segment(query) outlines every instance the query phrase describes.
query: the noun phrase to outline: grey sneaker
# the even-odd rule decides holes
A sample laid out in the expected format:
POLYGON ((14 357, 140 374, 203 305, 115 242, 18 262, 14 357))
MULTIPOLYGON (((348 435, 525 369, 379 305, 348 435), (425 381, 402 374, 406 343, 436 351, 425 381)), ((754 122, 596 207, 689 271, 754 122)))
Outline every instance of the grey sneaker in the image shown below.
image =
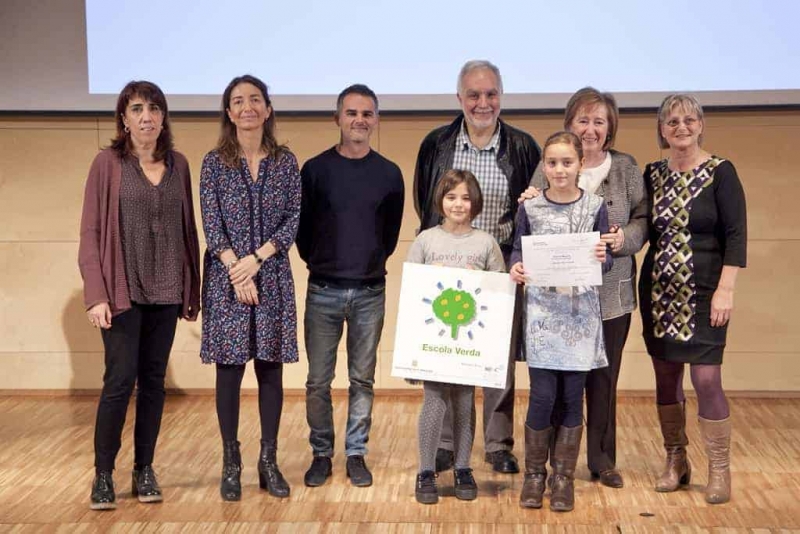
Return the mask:
POLYGON ((436 474, 432 471, 423 471, 417 474, 415 490, 415 497, 417 501, 422 504, 434 504, 438 503, 438 493, 435 478, 436 480, 436 474))
POLYGON ((463 468, 454 470, 455 493, 456 497, 461 500, 473 500, 477 498, 478 489, 471 468, 463 468))

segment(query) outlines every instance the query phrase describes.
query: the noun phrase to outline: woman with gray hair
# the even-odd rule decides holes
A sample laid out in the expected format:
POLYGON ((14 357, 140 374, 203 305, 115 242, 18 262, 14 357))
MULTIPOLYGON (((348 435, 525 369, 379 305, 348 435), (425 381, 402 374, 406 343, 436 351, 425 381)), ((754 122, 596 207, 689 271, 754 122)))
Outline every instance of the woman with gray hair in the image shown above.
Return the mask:
MULTIPOLYGON (((592 87, 586 87, 577 91, 569 100, 565 109, 564 128, 581 138, 585 161, 579 177, 579 186, 585 191, 605 198, 611 232, 600 236, 611 248, 614 261, 612 269, 604 274, 600 294, 603 334, 609 366, 589 371, 586 383, 587 425, 587 462, 592 476, 608 487, 621 488, 625 482, 616 467, 616 390, 621 364, 623 350, 629 331, 632 313, 636 307, 635 288, 636 266, 634 255, 643 247, 647 232, 645 195, 641 172, 635 159, 630 155, 613 149, 619 122, 619 113, 615 98, 609 93, 603 93, 592 87)), ((540 456, 543 447, 546 460, 550 432, 526 429, 526 455, 540 456)), ((548 186, 541 163, 534 174, 529 192, 533 194, 548 186)), ((556 406, 553 413, 553 434, 562 421, 562 406, 556 406)))
POLYGON ((733 307, 735 282, 739 268, 745 267, 747 241, 745 196, 735 168, 729 161, 711 154, 701 147, 705 125, 702 106, 690 95, 674 94, 664 100, 658 113, 657 134, 660 147, 670 151, 669 157, 647 165, 644 175, 649 204, 649 248, 643 265, 639 288, 644 339, 655 370, 658 414, 666 451, 666 468, 656 483, 656 492, 671 492, 690 482, 691 468, 687 458, 683 382, 684 364, 689 363, 692 383, 696 392, 699 406, 698 421, 709 464, 708 482, 705 491, 705 500, 713 505, 730 500, 731 486, 729 463, 731 426, 729 407, 722 387, 721 366, 728 325, 733 307))

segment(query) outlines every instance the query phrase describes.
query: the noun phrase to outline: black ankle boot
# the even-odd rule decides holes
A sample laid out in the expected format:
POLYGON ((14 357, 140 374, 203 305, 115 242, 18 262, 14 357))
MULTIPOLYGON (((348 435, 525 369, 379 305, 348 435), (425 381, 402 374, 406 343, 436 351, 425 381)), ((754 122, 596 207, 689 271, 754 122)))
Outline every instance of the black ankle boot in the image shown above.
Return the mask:
POLYGON ((272 496, 283 498, 290 496, 290 487, 280 471, 277 464, 276 458, 277 446, 275 441, 263 441, 262 439, 258 465, 259 483, 261 489, 266 489, 272 496))
POLYGON ((113 481, 111 471, 97 471, 92 485, 90 509, 95 510, 112 510, 116 509, 115 494, 113 481))
POLYGON ((241 483, 240 479, 242 468, 240 445, 237 440, 223 441, 223 463, 221 479, 220 492, 222 499, 226 501, 239 501, 241 498, 241 483))
POLYGON ((132 475, 132 495, 138 498, 139 502, 146 503, 157 502, 161 502, 163 499, 162 493, 151 465, 135 466, 132 475))

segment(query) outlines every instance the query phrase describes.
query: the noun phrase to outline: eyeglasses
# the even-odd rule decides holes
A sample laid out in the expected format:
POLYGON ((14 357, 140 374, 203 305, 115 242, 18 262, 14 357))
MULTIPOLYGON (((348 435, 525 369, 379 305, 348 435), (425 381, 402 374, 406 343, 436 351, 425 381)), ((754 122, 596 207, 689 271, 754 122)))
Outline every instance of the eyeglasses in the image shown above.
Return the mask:
POLYGON ((692 128, 700 121, 696 118, 692 117, 687 117, 682 120, 675 118, 671 119, 665 123, 668 128, 675 129, 679 128, 681 124, 685 125, 688 128, 692 128))

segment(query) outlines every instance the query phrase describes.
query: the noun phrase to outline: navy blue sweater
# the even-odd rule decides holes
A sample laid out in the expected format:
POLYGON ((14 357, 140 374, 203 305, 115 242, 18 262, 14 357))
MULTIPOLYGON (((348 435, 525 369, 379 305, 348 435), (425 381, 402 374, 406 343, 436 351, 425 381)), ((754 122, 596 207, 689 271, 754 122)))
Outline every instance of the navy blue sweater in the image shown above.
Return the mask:
POLYGON ((301 171, 302 183, 302 200, 300 221, 296 242, 300 256, 307 264, 311 279, 351 287, 385 281, 386 261, 396 248, 402 219, 404 196, 404 183, 399 167, 372 149, 364 158, 352 159, 343 157, 333 147, 306 162, 301 171))

